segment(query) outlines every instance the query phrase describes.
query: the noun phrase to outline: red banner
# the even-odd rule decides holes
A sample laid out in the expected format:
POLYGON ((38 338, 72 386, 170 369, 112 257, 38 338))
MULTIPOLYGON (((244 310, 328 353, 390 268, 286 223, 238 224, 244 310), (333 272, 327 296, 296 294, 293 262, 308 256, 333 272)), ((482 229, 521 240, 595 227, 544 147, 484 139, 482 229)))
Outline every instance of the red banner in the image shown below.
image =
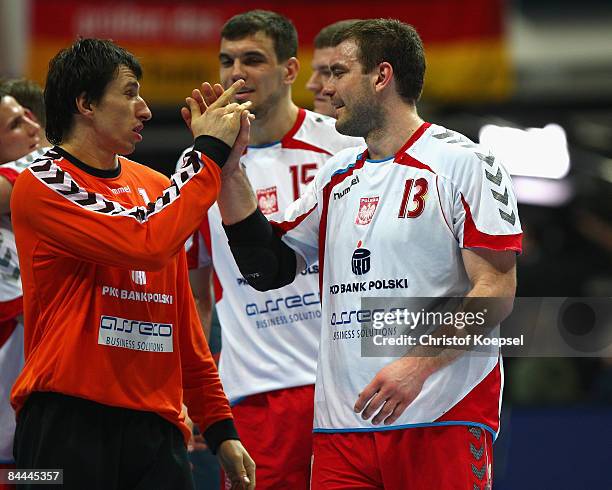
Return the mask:
POLYGON ((256 8, 273 10, 288 16, 297 28, 300 39, 299 57, 302 65, 301 74, 294 86, 294 97, 298 103, 307 107, 311 105, 311 97, 304 87, 309 74, 313 38, 322 27, 346 18, 390 17, 399 19, 415 26, 424 40, 428 63, 425 97, 434 100, 488 100, 506 97, 511 89, 511 72, 503 31, 503 5, 501 0, 466 0, 459 2, 448 0, 389 2, 375 5, 365 1, 257 2, 249 1, 217 3, 205 2, 87 2, 71 0, 48 1, 34 0, 32 4, 31 46, 29 60, 29 75, 43 84, 49 59, 61 48, 68 45, 79 36, 111 38, 140 58, 145 72, 144 94, 152 103, 180 103, 186 94, 203 80, 216 81, 218 77, 217 52, 221 27, 232 15, 256 8))

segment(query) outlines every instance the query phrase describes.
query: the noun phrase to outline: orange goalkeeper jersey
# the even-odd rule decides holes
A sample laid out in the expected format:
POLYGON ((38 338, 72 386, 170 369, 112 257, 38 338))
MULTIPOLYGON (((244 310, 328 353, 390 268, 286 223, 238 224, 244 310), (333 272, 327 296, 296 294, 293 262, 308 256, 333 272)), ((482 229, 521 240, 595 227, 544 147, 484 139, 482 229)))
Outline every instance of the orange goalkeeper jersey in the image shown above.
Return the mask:
POLYGON ((207 210, 217 197, 220 185, 220 170, 213 160, 196 151, 186 158, 186 163, 170 180, 148 168, 121 157, 119 167, 111 171, 99 170, 88 166, 56 147, 20 175, 14 186, 11 203, 12 217, 22 274, 25 324, 25 366, 13 388, 11 400, 17 412, 33 391, 51 391, 87 399, 103 404, 156 413, 178 426, 188 439, 189 432, 181 414, 183 397, 192 418, 204 431, 216 422, 231 419, 231 413, 197 315, 188 280, 184 242, 200 224, 207 210))

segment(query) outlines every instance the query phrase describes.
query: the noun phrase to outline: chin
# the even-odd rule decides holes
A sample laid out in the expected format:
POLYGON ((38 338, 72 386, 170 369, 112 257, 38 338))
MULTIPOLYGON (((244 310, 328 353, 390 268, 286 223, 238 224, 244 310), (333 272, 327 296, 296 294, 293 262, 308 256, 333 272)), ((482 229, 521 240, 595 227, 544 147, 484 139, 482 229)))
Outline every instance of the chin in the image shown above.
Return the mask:
POLYGON ((135 150, 135 144, 133 144, 128 147, 129 146, 126 146, 115 152, 119 155, 128 155, 132 154, 135 150))

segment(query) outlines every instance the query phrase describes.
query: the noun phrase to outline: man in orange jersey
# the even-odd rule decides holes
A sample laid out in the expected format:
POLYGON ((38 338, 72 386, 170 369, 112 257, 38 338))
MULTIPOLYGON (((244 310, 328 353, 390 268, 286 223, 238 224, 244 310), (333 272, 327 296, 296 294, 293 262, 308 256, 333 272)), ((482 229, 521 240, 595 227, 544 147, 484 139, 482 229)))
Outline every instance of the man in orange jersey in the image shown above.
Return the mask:
POLYGON ((190 289, 183 243, 198 226, 219 192, 221 168, 227 160, 240 156, 248 138, 249 104, 228 103, 243 82, 236 83, 221 95, 218 102, 207 107, 199 90, 194 90, 184 111, 195 139, 193 151, 186 156, 184 166, 170 179, 119 155, 131 154, 151 113, 138 91, 141 67, 134 56, 109 41, 82 38, 56 55, 50 64, 45 93, 48 141, 57 145, 20 175, 15 184, 11 203, 24 292, 25 340, 25 366, 13 389, 11 400, 17 414, 14 454, 18 468, 63 469, 64 488, 92 488, 193 489, 185 444, 190 435, 181 411, 183 398, 193 420, 202 428, 205 438, 232 481, 232 488, 254 489, 254 463, 239 442, 232 415, 199 323, 190 289))

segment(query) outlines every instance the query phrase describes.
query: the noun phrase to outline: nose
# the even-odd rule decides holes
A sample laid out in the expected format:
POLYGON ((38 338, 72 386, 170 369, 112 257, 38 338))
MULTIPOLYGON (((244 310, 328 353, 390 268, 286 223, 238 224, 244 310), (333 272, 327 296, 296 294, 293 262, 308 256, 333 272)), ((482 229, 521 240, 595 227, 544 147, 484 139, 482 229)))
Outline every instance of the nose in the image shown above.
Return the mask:
POLYGON ((306 89, 316 94, 321 91, 322 87, 322 82, 321 84, 319 73, 318 75, 317 71, 313 71, 312 75, 311 75, 306 84, 306 89))
POLYGON ((321 93, 323 96, 327 96, 332 97, 335 93, 335 87, 332 82, 333 77, 330 77, 325 83, 324 81, 323 87, 321 93))
POLYGON ((152 117, 152 113, 144 99, 140 96, 139 104, 137 110, 137 115, 138 119, 144 122, 150 120, 152 117))
POLYGON ((240 80, 245 80, 247 77, 246 73, 242 64, 241 64, 239 59, 235 59, 232 68, 231 77, 232 75, 232 83, 237 81, 240 80))
POLYGON ((25 116, 24 114, 24 121, 25 119, 28 134, 32 137, 37 135, 40 132, 41 126, 35 121, 26 114, 25 116))

